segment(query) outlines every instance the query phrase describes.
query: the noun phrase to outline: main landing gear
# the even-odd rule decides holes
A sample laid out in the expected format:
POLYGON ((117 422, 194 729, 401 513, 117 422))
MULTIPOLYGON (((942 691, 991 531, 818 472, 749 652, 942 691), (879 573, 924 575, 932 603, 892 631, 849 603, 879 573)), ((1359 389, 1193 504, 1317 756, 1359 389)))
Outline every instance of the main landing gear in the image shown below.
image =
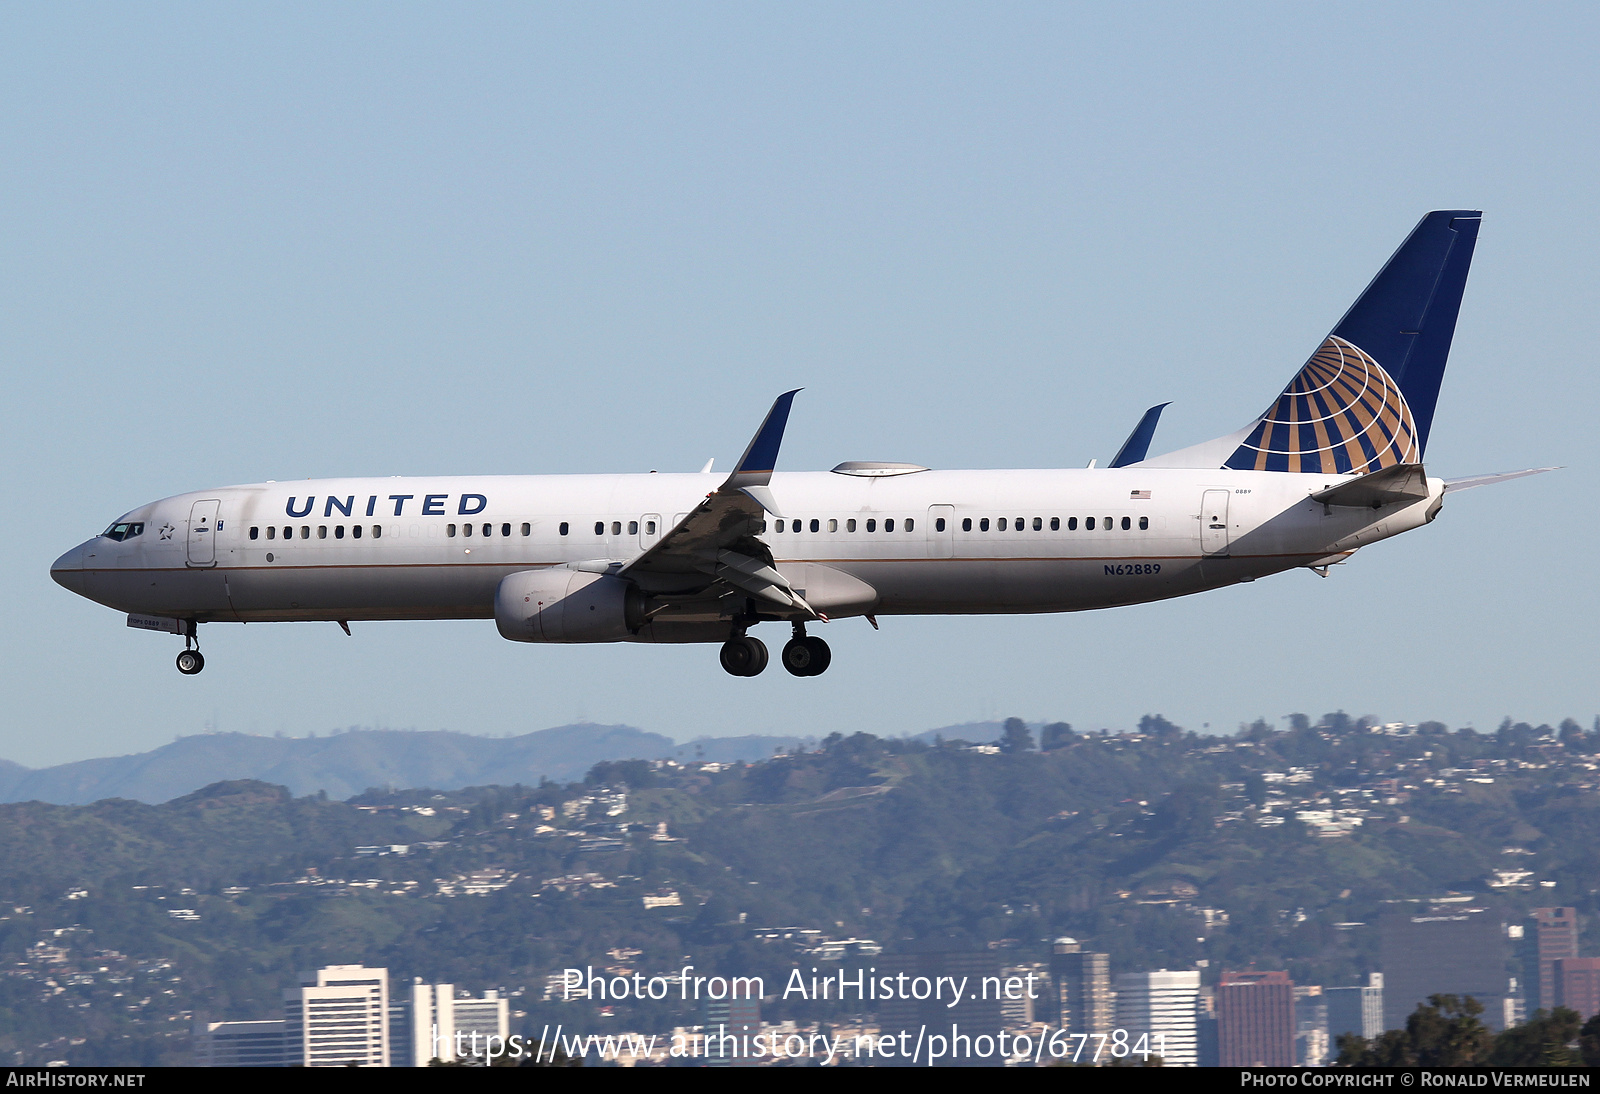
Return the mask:
MULTIPOLYGON (((831 652, 826 642, 818 637, 805 635, 804 624, 795 623, 794 636, 784 647, 781 656, 783 667, 795 677, 820 676, 831 663, 831 652)), ((723 668, 732 675, 744 677, 757 677, 767 666, 770 657, 766 645, 758 639, 742 634, 737 634, 721 648, 720 659, 723 668)))
POLYGON ((185 649, 176 657, 176 665, 179 672, 185 675, 196 675, 204 669, 205 660, 198 647, 197 624, 191 619, 187 624, 185 632, 185 649))

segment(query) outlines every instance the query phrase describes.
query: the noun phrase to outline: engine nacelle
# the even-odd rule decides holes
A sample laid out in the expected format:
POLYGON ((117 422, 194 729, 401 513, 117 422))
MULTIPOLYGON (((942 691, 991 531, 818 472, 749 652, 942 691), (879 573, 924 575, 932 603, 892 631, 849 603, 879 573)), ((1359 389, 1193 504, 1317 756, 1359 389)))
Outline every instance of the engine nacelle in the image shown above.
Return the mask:
POLYGON ((645 622, 642 592, 632 583, 613 576, 557 567, 517 572, 506 576, 498 587, 495 600, 495 621, 502 636, 512 641, 574 643, 621 641, 631 639, 645 622))

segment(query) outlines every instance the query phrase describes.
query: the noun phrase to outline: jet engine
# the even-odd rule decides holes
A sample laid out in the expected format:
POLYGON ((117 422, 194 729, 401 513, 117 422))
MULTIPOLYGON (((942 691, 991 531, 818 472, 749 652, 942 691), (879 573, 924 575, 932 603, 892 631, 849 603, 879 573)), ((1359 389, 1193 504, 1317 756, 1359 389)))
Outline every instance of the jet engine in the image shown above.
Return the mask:
POLYGON ((498 586, 495 599, 495 621, 502 636, 512 641, 573 643, 623 641, 633 637, 645 623, 644 596, 633 583, 613 576, 557 567, 517 572, 506 576, 498 586))

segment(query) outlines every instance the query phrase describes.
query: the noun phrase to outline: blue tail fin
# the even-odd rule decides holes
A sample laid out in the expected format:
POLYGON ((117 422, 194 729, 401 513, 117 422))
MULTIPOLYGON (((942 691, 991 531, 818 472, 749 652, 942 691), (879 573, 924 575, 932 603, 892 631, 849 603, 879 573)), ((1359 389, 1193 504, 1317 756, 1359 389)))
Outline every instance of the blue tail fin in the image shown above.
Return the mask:
POLYGON ((1270 408, 1247 431, 1243 442, 1224 464, 1230 468, 1299 472, 1370 472, 1399 463, 1420 463, 1426 445, 1482 215, 1475 211, 1438 211, 1427 214, 1270 408))

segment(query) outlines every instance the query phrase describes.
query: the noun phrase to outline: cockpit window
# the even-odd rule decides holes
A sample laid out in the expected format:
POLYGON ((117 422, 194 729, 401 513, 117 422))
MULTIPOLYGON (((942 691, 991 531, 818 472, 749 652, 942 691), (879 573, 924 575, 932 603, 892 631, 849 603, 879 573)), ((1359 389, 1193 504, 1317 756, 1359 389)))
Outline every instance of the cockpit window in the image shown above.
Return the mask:
POLYGON ((118 522, 109 527, 103 534, 106 538, 121 541, 139 536, 144 530, 144 524, 140 522, 118 522))

